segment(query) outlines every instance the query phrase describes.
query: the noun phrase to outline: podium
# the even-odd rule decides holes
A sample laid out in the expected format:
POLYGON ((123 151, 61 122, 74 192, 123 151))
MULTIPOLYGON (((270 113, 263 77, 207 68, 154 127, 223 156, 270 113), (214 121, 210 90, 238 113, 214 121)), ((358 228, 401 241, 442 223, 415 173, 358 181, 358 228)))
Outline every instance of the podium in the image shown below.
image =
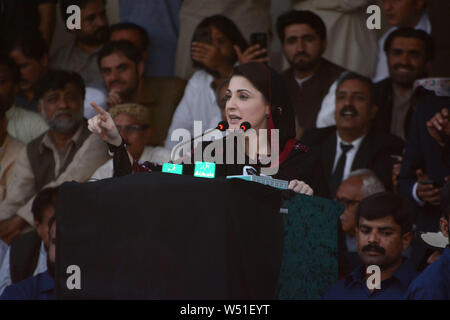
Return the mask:
POLYGON ((55 287, 57 298, 62 299, 274 299, 283 255, 283 219, 279 211, 281 203, 281 192, 273 188, 236 179, 209 179, 162 173, 140 173, 122 177, 81 184, 72 182, 61 185, 57 204, 56 253, 57 257, 55 287), (80 289, 69 286, 71 274, 68 268, 74 265, 80 269, 80 289))

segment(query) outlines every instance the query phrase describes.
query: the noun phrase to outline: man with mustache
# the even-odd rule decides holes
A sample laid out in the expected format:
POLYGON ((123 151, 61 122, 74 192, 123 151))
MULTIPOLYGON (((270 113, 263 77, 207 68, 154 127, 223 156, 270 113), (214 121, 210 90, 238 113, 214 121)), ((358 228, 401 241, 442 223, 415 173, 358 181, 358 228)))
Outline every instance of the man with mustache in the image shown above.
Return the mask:
POLYGON ((323 197, 334 198, 338 187, 348 176, 351 171, 364 168, 371 169, 382 182, 388 190, 392 190, 392 170, 393 162, 390 156, 394 154, 401 154, 403 147, 403 141, 399 138, 389 134, 377 132, 371 125, 378 109, 374 101, 373 86, 370 79, 353 73, 348 73, 337 81, 336 98, 335 119, 336 125, 324 128, 314 128, 306 131, 301 141, 310 148, 310 152, 306 155, 302 164, 304 172, 303 179, 315 190, 315 194, 323 197))
POLYGON ((402 254, 409 246, 412 239, 413 210, 407 200, 396 194, 385 192, 381 192, 372 195, 362 200, 358 208, 356 215, 357 226, 356 230, 358 254, 364 264, 357 268, 349 275, 328 290, 323 299, 329 300, 395 300, 402 299, 412 280, 417 276, 417 272, 411 264, 403 258, 402 254), (368 266, 377 266, 380 270, 380 288, 370 289, 367 283, 374 284, 369 278, 374 272, 368 272, 368 266))
POLYGON ((430 19, 426 11, 426 0, 383 0, 382 10, 385 15, 388 24, 392 26, 380 39, 378 43, 378 49, 376 67, 373 81, 377 82, 389 77, 389 73, 386 54, 384 49, 386 40, 393 31, 400 27, 408 27, 425 31, 426 33, 430 34, 432 30, 430 19))
POLYGON ((174 111, 182 97, 186 81, 175 78, 144 78, 144 62, 142 58, 142 52, 138 46, 127 40, 121 40, 119 41, 112 41, 106 44, 99 53, 98 62, 103 78, 104 85, 108 91, 107 104, 108 109, 120 104, 135 103, 142 105, 149 109, 149 119, 152 130, 152 134, 149 138, 149 144, 155 146, 162 145, 168 131, 174 111))
POLYGON ((322 101, 327 94, 330 87, 342 73, 345 69, 333 63, 322 57, 327 45, 326 32, 326 26, 320 17, 311 11, 292 10, 279 16, 277 20, 277 30, 282 44, 283 52, 291 67, 284 72, 284 75, 293 106, 295 111, 298 128, 298 137, 303 130, 316 127, 316 119, 321 107, 322 101))
POLYGON ((105 8, 106 0, 64 0, 60 2, 61 15, 65 25, 68 18, 67 8, 72 5, 76 5, 80 7, 81 11, 81 28, 68 31, 75 36, 75 40, 59 49, 50 59, 50 66, 54 69, 60 69, 74 71, 81 75, 86 84, 102 78, 97 63, 97 57, 102 45, 109 39, 109 26, 105 8))
POLYGON ((405 27, 406 28, 399 28, 391 33, 388 37, 385 43, 385 50, 387 57, 390 77, 375 84, 375 94, 376 102, 379 108, 375 121, 375 125, 378 130, 394 134, 404 139, 406 138, 408 125, 410 121, 413 110, 412 106, 413 96, 413 85, 415 80, 426 77, 433 57, 434 51, 433 41, 430 35, 423 31, 405 27))
POLYGON ((33 225, 31 206, 35 195, 45 187, 55 186, 67 181, 73 181, 83 182, 88 180, 96 169, 108 160, 108 151, 104 143, 96 136, 91 134, 83 117, 83 102, 85 94, 84 82, 78 74, 71 72, 59 70, 47 72, 37 85, 35 94, 41 115, 49 126, 49 130, 29 143, 17 156, 14 171, 14 177, 7 187, 5 200, 0 204, 0 238, 8 243, 29 225, 33 225))

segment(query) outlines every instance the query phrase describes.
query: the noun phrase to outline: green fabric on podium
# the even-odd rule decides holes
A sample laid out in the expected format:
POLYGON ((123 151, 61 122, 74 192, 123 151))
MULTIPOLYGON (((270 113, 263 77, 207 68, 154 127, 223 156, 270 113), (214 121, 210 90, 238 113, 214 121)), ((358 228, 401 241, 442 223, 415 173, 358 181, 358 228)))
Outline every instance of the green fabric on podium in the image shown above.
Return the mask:
POLYGON ((337 226, 338 220, 344 209, 341 204, 324 198, 301 195, 297 195, 284 203, 283 207, 288 209, 288 213, 284 215, 284 229, 285 233, 283 259, 278 283, 277 298, 282 300, 289 299, 321 299, 327 289, 338 281, 338 235, 337 226))

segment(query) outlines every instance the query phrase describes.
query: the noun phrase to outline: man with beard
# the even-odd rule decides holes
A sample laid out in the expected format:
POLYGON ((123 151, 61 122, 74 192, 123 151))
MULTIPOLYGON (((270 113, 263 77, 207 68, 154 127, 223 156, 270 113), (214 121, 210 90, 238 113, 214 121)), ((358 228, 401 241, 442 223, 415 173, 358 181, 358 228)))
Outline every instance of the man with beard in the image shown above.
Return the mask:
POLYGON ((68 17, 67 8, 72 5, 76 5, 80 7, 81 11, 81 28, 69 31, 75 36, 74 41, 60 48, 50 59, 50 66, 54 69, 60 69, 74 71, 80 74, 86 84, 102 78, 97 63, 97 57, 102 45, 109 39, 109 29, 105 6, 107 0, 65 0, 60 3, 61 14, 65 25, 68 17))
POLYGON ((280 16, 277 20, 277 30, 282 44, 283 52, 291 67, 284 72, 284 76, 296 115, 297 124, 304 130, 316 127, 316 119, 321 107, 322 101, 327 94, 331 85, 335 82, 345 69, 333 63, 322 57, 327 45, 325 25, 321 18, 311 11, 300 11, 292 10, 280 16))
POLYGON ((398 195, 386 192, 381 192, 363 199, 359 205, 356 217, 357 225, 356 232, 357 238, 358 254, 364 264, 357 268, 349 275, 328 290, 323 299, 328 300, 393 300, 402 299, 410 283, 417 275, 417 271, 402 257, 402 253, 408 248, 412 239, 413 210, 407 200, 398 195), (373 288, 367 284, 374 284, 369 278, 374 272, 367 269, 371 266, 378 266, 380 271, 379 288, 373 288))
POLYGON ((56 254, 56 215, 50 218, 48 225, 49 233, 49 245, 47 259, 47 270, 32 277, 12 285, 6 287, 3 293, 0 297, 0 300, 51 300, 55 299, 54 285, 56 254))
POLYGON ((390 77, 382 81, 375 84, 375 96, 376 102, 379 108, 375 121, 375 125, 378 130, 391 133, 405 139, 407 135, 407 127, 410 121, 413 110, 412 106, 413 86, 415 80, 426 77, 434 52, 433 40, 425 31, 408 28, 399 28, 390 34, 385 43, 385 50, 387 57, 390 77))
POLYGON ((0 204, 0 238, 6 241, 10 241, 26 227, 27 223, 31 226, 33 222, 31 207, 34 196, 45 187, 58 185, 66 181, 75 181, 82 182, 87 181, 95 170, 109 158, 106 146, 97 136, 91 135, 83 118, 83 102, 85 93, 84 82, 78 74, 72 72, 57 70, 59 71, 49 71, 40 81, 36 87, 35 93, 40 113, 49 126, 49 130, 29 143, 17 157, 14 169, 15 174, 11 182, 7 187, 5 200, 0 204))
POLYGON ((49 246, 49 234, 48 225, 49 221, 54 215, 55 211, 58 188, 45 188, 38 194, 33 202, 32 209, 35 230, 26 233, 18 237, 12 242, 7 251, 4 258, 0 263, 0 295, 7 286, 43 272, 47 269, 47 253, 49 246))
POLYGON ((173 113, 182 96, 185 85, 185 81, 177 78, 144 78, 144 62, 142 58, 142 51, 135 45, 129 41, 124 40, 108 42, 99 53, 98 62, 103 78, 104 83, 108 91, 106 100, 108 109, 120 104, 133 103, 140 104, 149 109, 149 124, 152 129, 152 133, 149 139, 149 144, 155 146, 162 145, 167 133, 173 113))
POLYGON ((303 180, 313 188, 316 195, 330 198, 334 198, 338 187, 348 176, 351 171, 364 168, 371 169, 382 182, 388 190, 392 190, 392 167, 393 163, 390 154, 400 154, 403 148, 403 143, 401 139, 389 134, 380 133, 371 128, 371 123, 377 112, 377 107, 374 101, 373 86, 370 79, 353 73, 349 73, 338 80, 336 93, 335 126, 323 128, 314 128, 306 131, 301 141, 310 148, 310 152, 306 154, 302 164, 304 172, 303 180))
POLYGON ((426 299, 441 300, 450 300, 450 246, 448 240, 450 236, 450 181, 442 188, 441 197, 441 210, 442 216, 440 220, 441 233, 447 238, 447 245, 438 260, 434 262, 423 271, 411 284, 406 294, 406 298, 412 300, 422 300, 426 299))

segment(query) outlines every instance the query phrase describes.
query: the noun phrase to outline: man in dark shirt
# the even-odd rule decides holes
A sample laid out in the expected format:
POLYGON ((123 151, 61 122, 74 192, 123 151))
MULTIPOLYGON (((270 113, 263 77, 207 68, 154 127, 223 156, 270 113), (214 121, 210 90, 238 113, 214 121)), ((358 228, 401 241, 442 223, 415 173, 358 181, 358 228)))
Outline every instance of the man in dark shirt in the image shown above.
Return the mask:
POLYGON ((332 300, 385 300, 402 299, 411 281, 417 276, 417 272, 402 256, 402 252, 408 248, 412 238, 412 209, 408 201, 396 194, 383 192, 364 198, 359 205, 356 217, 358 224, 356 231, 359 256, 364 264, 357 268, 349 275, 328 290, 323 299, 332 300), (371 271, 379 267, 378 271, 371 271))
POLYGON ((345 69, 327 60, 322 57, 327 45, 326 38, 326 28, 324 23, 320 17, 310 11, 301 11, 293 10, 281 15, 277 20, 277 30, 282 44, 283 52, 291 67, 284 72, 285 81, 295 110, 297 123, 303 130, 316 127, 316 118, 321 108, 322 100, 327 94, 331 86, 345 70, 345 69))
POLYGON ((56 218, 54 215, 49 221, 49 236, 50 240, 48 252, 47 264, 48 270, 37 275, 12 285, 6 287, 3 293, 0 297, 0 300, 51 300, 55 298, 54 289, 55 264, 56 224, 56 218))
MULTIPOLYGON (((416 278, 411 284, 406 294, 406 299, 416 300, 417 299, 429 299, 450 300, 450 247, 448 244, 443 253, 438 260, 433 263, 423 271, 421 275, 416 278)), ((443 215, 440 221, 441 230, 444 236, 449 237, 450 233, 450 183, 448 183, 442 188, 441 199, 441 207, 443 215)))

